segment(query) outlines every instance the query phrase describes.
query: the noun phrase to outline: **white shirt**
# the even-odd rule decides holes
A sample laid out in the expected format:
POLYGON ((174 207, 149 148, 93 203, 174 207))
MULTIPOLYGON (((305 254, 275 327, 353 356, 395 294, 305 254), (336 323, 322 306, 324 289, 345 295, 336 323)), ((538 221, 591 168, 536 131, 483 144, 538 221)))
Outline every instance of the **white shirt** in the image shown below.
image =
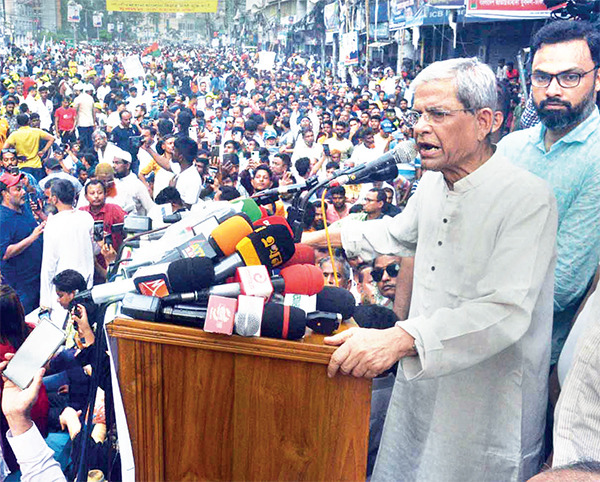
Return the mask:
POLYGON ((28 431, 13 437, 10 430, 7 433, 7 439, 15 455, 21 471, 21 480, 25 482, 66 482, 66 479, 61 470, 59 462, 54 459, 54 452, 45 442, 34 422, 28 431))
POLYGON ((179 193, 184 203, 192 205, 197 203, 202 186, 202 180, 195 166, 192 165, 175 176, 176 180, 175 186, 179 193))
POLYGON ((349 163, 356 165, 363 164, 375 160, 384 154, 383 149, 376 146, 372 149, 368 148, 362 143, 354 148, 352 155, 349 160, 349 163))
POLYGON ((498 156, 494 157, 449 189, 440 173, 429 171, 424 174, 417 191, 401 214, 374 221, 344 223, 342 230, 343 247, 351 254, 370 260, 376 253, 415 256, 414 279, 409 319, 397 324, 415 338, 418 356, 401 359, 372 480, 376 482, 395 480, 400 473, 404 482, 421 481, 524 481, 534 475, 539 467, 545 423, 553 305, 553 275, 556 258, 557 209, 553 195, 545 182, 498 156))
POLYGON ((553 466, 565 465, 583 460, 600 460, 600 290, 596 289, 588 299, 584 308, 578 317, 565 344, 558 364, 559 376, 564 369, 563 364, 570 364, 555 412, 553 440, 554 449, 553 466), (572 360, 564 360, 572 350, 571 343, 576 346, 572 360))
POLYGON ((104 150, 94 150, 98 158, 98 163, 109 163, 112 167, 115 156, 120 152, 120 148, 111 142, 108 142, 104 150))
POLYGON ((293 152, 292 159, 292 163, 295 163, 296 160, 301 158, 306 157, 310 159, 315 159, 320 160, 323 155, 323 145, 316 142, 310 147, 306 146, 306 145, 303 139, 302 142, 298 142, 295 147, 293 152))
MULTIPOLYGON (((43 254, 41 272, 40 306, 50 307, 54 310, 60 307, 57 302, 55 289, 52 280, 55 275, 67 269, 73 269, 79 272, 85 279, 89 288, 93 283, 94 259, 92 235, 94 222, 92 217, 88 212, 77 210, 66 210, 49 217, 43 233, 43 254)), ((53 321, 57 321, 53 316, 53 321)))
POLYGON ((52 124, 52 120, 53 104, 48 98, 44 104, 41 98, 33 102, 33 107, 32 112, 36 112, 40 117, 40 128, 46 130, 50 130, 52 124))

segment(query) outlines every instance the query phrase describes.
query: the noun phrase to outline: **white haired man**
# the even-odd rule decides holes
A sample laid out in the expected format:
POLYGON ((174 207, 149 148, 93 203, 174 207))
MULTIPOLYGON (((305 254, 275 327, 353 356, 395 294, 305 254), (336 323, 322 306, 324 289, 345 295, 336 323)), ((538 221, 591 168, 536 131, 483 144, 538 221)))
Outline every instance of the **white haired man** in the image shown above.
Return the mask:
MULTIPOLYGON (((414 256, 414 279, 409 318, 386 330, 355 328, 325 340, 340 347, 333 354, 327 371, 331 377, 339 371, 358 377, 373 377, 400 361, 372 481, 522 481, 537 473, 540 463, 546 408, 547 378, 549 363, 557 212, 552 193, 543 181, 494 153, 489 134, 498 126, 494 113, 497 104, 496 77, 490 68, 476 59, 454 59, 435 63, 423 70, 414 81, 414 135, 426 173, 405 210, 394 218, 344 224, 340 231, 329 231, 333 243, 366 260, 381 254, 414 256)), ((318 246, 325 242, 323 233, 305 233, 303 241, 318 246)))

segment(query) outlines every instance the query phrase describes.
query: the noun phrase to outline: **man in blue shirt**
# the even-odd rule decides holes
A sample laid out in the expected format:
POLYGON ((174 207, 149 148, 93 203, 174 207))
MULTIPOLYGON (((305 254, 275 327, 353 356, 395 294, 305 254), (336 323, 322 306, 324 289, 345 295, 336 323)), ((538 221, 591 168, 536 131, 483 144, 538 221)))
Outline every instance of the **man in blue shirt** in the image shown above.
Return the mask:
POLYGON ((45 221, 38 225, 29 209, 24 209, 25 201, 25 191, 22 184, 22 174, 14 176, 6 172, 0 176, 0 270, 3 278, 3 282, 8 284, 17 292, 26 314, 39 306, 40 286, 40 276, 42 257, 42 240, 40 236, 44 229, 45 221))
POLYGON ((559 222, 557 239, 558 257, 555 274, 554 319, 551 363, 555 365, 570 328, 572 319, 598 267, 600 244, 600 142, 600 115, 594 99, 600 90, 600 32, 587 22, 557 21, 544 26, 534 37, 532 48, 533 57, 531 81, 533 102, 541 123, 531 128, 508 135, 498 144, 498 152, 547 181, 553 189, 558 205, 559 222))

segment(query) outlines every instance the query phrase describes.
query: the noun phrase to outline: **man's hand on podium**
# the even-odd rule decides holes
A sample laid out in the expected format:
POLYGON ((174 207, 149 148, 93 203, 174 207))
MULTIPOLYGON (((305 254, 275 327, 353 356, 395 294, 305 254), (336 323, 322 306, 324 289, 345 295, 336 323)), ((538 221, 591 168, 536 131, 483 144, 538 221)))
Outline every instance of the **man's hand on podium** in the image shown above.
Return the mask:
POLYGON ((324 342, 329 345, 340 346, 332 355, 328 368, 328 377, 334 377, 338 371, 346 375, 357 377, 374 378, 389 368, 402 357, 415 355, 414 345, 415 339, 399 326, 383 329, 351 328, 334 336, 325 338, 324 342))

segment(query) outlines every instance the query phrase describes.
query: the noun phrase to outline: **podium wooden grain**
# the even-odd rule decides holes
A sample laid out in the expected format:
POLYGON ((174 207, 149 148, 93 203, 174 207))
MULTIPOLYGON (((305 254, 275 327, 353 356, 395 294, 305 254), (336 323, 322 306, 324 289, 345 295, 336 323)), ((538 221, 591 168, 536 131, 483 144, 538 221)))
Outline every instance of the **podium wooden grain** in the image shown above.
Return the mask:
POLYGON ((210 334, 199 329, 131 320, 118 319, 106 327, 118 344, 118 375, 131 435, 136 466, 136 481, 364 481, 366 467, 371 389, 371 381, 339 375, 332 379, 326 376, 326 366, 334 349, 322 343, 322 336, 313 335, 300 342, 210 334))

